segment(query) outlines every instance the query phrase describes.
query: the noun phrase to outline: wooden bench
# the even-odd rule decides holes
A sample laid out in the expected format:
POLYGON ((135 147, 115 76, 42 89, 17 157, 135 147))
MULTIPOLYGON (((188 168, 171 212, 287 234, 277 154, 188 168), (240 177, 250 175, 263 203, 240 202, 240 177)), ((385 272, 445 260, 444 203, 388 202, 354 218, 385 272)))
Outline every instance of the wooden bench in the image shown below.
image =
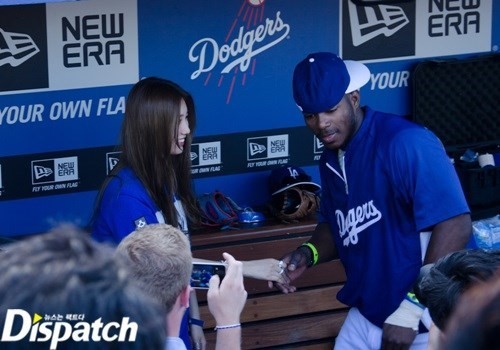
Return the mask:
MULTIPOLYGON (((249 349, 332 349, 335 338, 346 316, 348 308, 336 300, 336 295, 345 281, 344 269, 339 261, 334 261, 313 267, 297 280, 295 284, 298 288, 297 293, 283 294, 275 289, 269 289, 266 281, 245 278, 245 287, 248 292, 248 300, 241 316, 242 327, 242 349, 249 349)), ((316 222, 311 220, 296 224, 272 223, 261 227, 237 230, 221 231, 206 233, 193 233, 192 238, 193 257, 220 261, 223 252, 227 251, 240 260, 249 260, 267 258, 277 258, 294 249, 309 238, 316 222)), ((206 304, 206 290, 197 290, 201 316, 205 323, 205 333, 209 350, 214 348, 216 334, 213 330, 215 323, 206 304)))

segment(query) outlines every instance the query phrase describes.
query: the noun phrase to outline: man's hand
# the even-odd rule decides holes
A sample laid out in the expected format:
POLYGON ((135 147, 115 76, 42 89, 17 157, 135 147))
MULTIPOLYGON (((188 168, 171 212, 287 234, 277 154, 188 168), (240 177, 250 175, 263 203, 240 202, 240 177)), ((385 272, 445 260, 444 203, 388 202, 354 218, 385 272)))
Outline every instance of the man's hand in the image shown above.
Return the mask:
POLYGON ((418 333, 411 328, 407 328, 386 323, 384 323, 383 328, 382 339, 382 343, 381 350, 408 350, 415 339, 418 333))
POLYGON ((307 257, 302 249, 297 249, 280 258, 286 266, 283 272, 286 276, 285 281, 289 281, 282 283, 269 281, 268 283, 270 288, 274 286, 284 293, 287 294, 296 291, 296 287, 289 284, 296 279, 306 270, 307 266, 307 257))
POLYGON ((418 333, 418 326, 424 310, 420 305, 407 299, 404 299, 399 306, 384 322, 382 336, 382 350, 405 350, 410 348, 418 333))

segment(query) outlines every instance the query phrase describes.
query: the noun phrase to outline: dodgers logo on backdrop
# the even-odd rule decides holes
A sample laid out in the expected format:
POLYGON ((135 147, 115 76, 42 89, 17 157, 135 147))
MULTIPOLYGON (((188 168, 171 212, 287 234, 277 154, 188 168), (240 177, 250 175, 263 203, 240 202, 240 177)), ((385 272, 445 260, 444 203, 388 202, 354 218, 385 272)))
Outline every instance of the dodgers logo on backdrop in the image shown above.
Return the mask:
POLYGON ((49 76, 47 64, 47 50, 45 9, 44 5, 33 5, 29 6, 2 6, 0 14, 0 92, 26 90, 44 88, 48 87, 49 76), (22 18, 22 20, 13 20, 13 18, 22 18))
POLYGON ((287 37, 290 31, 290 25, 284 21, 279 11, 272 16, 264 18, 265 0, 243 0, 240 10, 232 23, 224 40, 218 40, 208 37, 200 39, 191 46, 188 56, 190 61, 198 65, 191 75, 192 80, 197 79, 201 74, 205 75, 204 84, 208 85, 214 71, 219 73, 217 83, 219 88, 227 77, 229 85, 226 100, 226 104, 230 103, 232 93, 237 81, 244 85, 247 78, 247 73, 254 74, 257 56, 275 46, 287 37), (232 72, 233 76, 228 76, 232 72))

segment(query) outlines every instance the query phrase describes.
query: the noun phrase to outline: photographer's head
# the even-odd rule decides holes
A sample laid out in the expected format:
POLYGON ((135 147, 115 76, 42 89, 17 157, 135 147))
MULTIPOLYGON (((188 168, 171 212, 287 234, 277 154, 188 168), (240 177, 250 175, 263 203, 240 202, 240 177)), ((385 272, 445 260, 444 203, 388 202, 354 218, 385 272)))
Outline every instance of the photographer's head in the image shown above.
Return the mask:
POLYGON ((429 269, 427 274, 423 275, 417 285, 415 293, 420 302, 428 307, 433 322, 438 326, 440 330, 444 330, 450 315, 453 311, 459 299, 464 292, 478 283, 483 282, 492 277, 497 269, 500 268, 500 251, 496 250, 492 251, 484 251, 480 249, 474 250, 462 250, 451 253, 440 259, 429 269))
POLYGON ((184 233, 175 227, 165 224, 151 224, 136 230, 123 239, 117 249, 117 254, 128 260, 132 276, 140 284, 142 289, 159 301, 168 313, 175 303, 178 296, 185 292, 189 296, 190 288, 189 284, 192 268, 192 258, 189 241, 184 233))
POLYGON ((87 233, 72 226, 61 226, 48 233, 35 236, 12 244, 1 254, 0 265, 0 327, 6 332, 5 327, 12 327, 9 334, 13 337, 24 327, 31 332, 17 341, 2 342, 2 349, 33 349, 34 343, 28 341, 34 333, 37 339, 42 338, 42 334, 36 331, 43 329, 51 331, 51 341, 57 338, 57 329, 63 329, 69 338, 63 339, 56 343, 58 349, 109 349, 116 345, 121 336, 120 349, 160 349, 164 346, 165 328, 165 319, 156 302, 141 291, 135 283, 130 279, 125 262, 115 257, 112 248, 94 242, 87 233), (85 339, 85 329, 97 329, 97 335, 85 339))
POLYGON ((471 349, 478 350, 500 349, 500 270, 498 267, 496 273, 486 281, 477 282, 473 287, 466 291, 457 304, 457 306, 451 315, 445 331, 445 338, 443 350, 467 350, 471 349))

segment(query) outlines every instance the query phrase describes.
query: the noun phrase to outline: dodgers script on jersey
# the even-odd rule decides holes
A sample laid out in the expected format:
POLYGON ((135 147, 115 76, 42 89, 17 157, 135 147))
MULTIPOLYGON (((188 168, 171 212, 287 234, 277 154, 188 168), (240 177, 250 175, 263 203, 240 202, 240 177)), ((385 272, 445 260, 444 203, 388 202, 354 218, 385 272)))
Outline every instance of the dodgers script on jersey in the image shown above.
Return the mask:
POLYGON ((347 274, 346 284, 338 294, 338 299, 345 304, 356 307, 371 322, 381 328, 386 319, 399 305, 417 277, 422 261, 419 233, 444 220, 469 211, 459 180, 440 140, 430 131, 399 116, 374 111, 365 106, 365 115, 363 123, 340 157, 344 164, 342 169, 337 151, 325 149, 320 160, 320 173, 322 182, 321 221, 329 223, 334 240, 347 274))

